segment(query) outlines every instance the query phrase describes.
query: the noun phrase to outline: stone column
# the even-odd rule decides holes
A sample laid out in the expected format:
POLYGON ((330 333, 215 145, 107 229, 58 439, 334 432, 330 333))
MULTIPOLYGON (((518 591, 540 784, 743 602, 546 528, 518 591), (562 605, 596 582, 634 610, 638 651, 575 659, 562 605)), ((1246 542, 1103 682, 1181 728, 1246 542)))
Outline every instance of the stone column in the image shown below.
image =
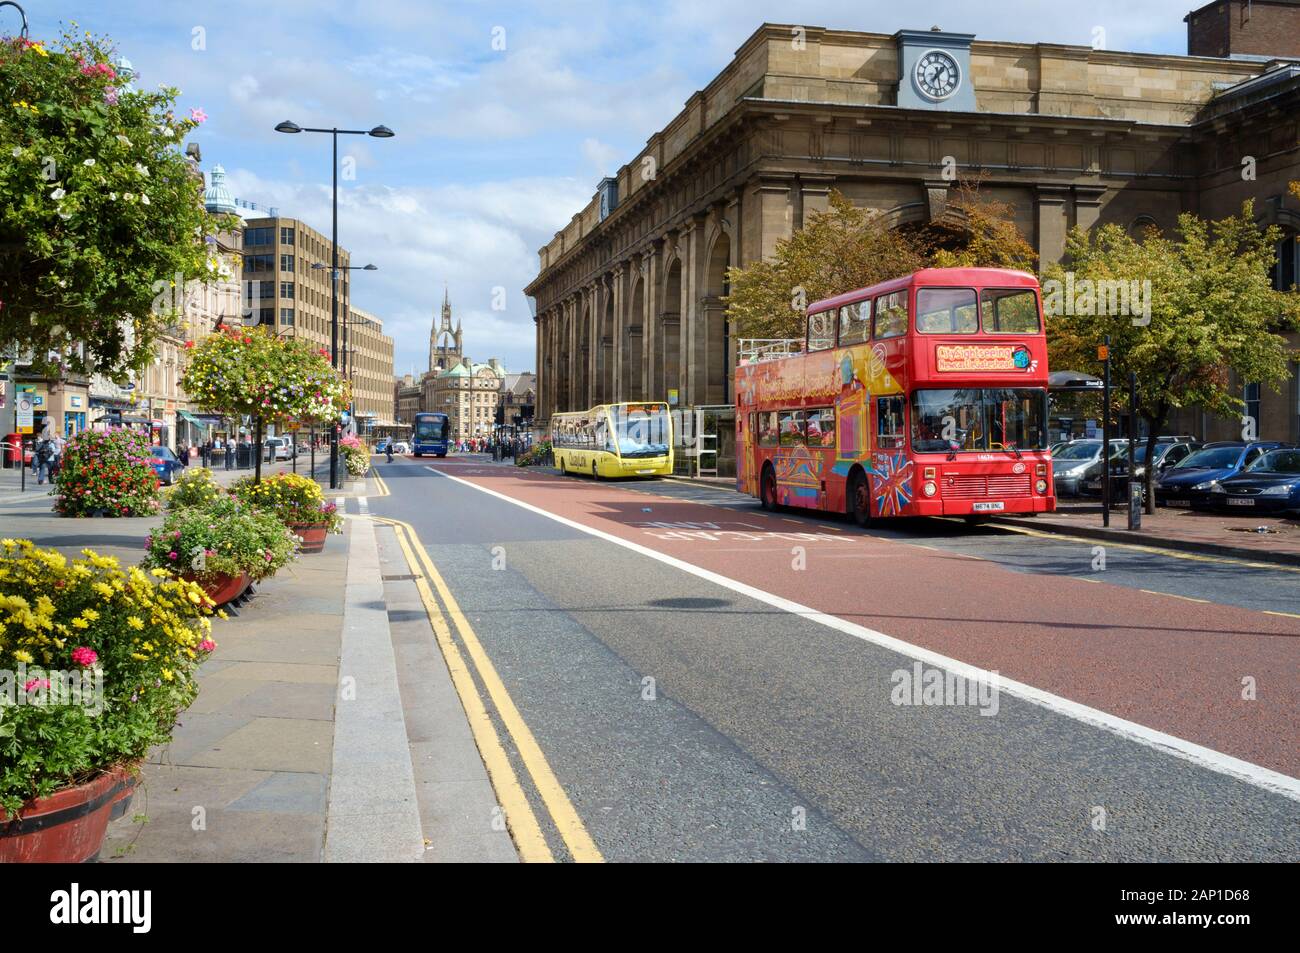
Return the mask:
POLYGON ((627 262, 617 262, 613 269, 612 287, 613 305, 612 349, 611 354, 613 377, 613 391, 609 398, 610 402, 624 401, 626 384, 623 373, 624 353, 627 346, 627 296, 625 285, 627 274, 627 262))
POLYGON ((775 247, 778 240, 790 237, 794 228, 793 207, 791 192, 794 182, 794 175, 781 173, 760 175, 757 193, 760 222, 760 253, 762 258, 770 258, 775 252, 775 247))
POLYGON ((1096 223, 1099 217, 1106 190, 1105 186, 1081 186, 1077 185, 1073 187, 1075 214, 1075 224, 1079 227, 1086 230, 1091 229, 1096 223))
POLYGON ((642 261, 644 278, 644 287, 642 341, 641 398, 648 400, 663 400, 666 395, 654 393, 654 376, 657 364, 656 353, 659 343, 657 314, 659 307, 659 289, 660 271, 659 264, 663 243, 661 239, 656 239, 649 250, 644 252, 642 261))
POLYGON ((1036 242, 1041 268, 1059 261, 1064 254, 1066 234, 1068 230, 1066 202, 1070 189, 1066 186, 1039 185, 1035 189, 1036 211, 1036 242))

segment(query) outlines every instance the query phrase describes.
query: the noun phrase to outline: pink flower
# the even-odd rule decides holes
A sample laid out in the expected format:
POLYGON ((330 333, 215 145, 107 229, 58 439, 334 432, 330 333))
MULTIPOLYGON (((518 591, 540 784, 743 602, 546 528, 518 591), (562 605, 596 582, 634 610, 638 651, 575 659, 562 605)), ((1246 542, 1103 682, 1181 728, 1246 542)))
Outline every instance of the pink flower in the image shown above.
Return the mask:
POLYGON ((197 123, 202 123, 206 121, 208 117, 205 111, 200 108, 192 108, 190 111, 190 118, 197 123))
POLYGON ((179 557, 176 551, 172 551, 167 554, 169 559, 175 560, 179 557))
POLYGON ((216 647, 216 643, 210 639, 204 639, 199 644, 200 651, 206 652, 210 652, 214 651, 216 647))
POLYGON ((103 96, 103 100, 106 105, 113 106, 117 105, 118 101, 118 91, 112 86, 106 88, 103 96))
POLYGON ((89 667, 97 661, 98 657, 97 652, 89 647, 82 646, 73 650, 71 654, 72 659, 75 663, 84 667, 89 667))
POLYGON ((33 678, 25 683, 24 688, 29 693, 39 689, 48 689, 50 686, 50 681, 47 679, 41 679, 33 678))

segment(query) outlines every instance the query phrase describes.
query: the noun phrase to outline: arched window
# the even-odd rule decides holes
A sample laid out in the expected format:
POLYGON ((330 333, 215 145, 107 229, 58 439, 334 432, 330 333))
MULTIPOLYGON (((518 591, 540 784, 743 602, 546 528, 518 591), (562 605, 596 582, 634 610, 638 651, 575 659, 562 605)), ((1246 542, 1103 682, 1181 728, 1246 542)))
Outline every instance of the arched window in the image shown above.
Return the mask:
POLYGON ((1139 242, 1143 241, 1149 231, 1159 229, 1157 222, 1151 215, 1143 214, 1135 218, 1128 228, 1128 233, 1131 238, 1139 242))

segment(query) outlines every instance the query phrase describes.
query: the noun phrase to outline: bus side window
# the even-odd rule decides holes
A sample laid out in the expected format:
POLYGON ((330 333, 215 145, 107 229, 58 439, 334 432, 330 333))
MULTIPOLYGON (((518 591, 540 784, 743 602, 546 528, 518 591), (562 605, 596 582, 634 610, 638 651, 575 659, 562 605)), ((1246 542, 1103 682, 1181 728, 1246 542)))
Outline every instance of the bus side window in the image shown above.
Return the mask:
POLYGON ((824 311, 809 314, 807 320, 807 351, 813 351, 826 349, 835 347, 835 327, 836 311, 824 311))
POLYGON ((871 301, 863 301, 842 307, 839 312, 839 344, 842 346, 867 342, 870 338, 871 301))
POLYGON ((808 411, 807 434, 807 442, 810 447, 831 448, 835 447, 835 411, 831 408, 808 411))
POLYGON ((877 442, 879 447, 883 449, 904 447, 904 400, 902 396, 877 397, 877 442))
POLYGON ((757 414, 758 420, 758 446, 763 447, 776 447, 779 443, 779 426, 776 412, 761 412, 757 414))
POLYGON ((907 291, 901 291, 875 299, 875 324, 874 337, 878 339, 900 336, 907 332, 907 291))
POLYGON ((805 435, 806 421, 804 413, 800 411, 779 412, 779 442, 782 447, 804 446, 805 442, 805 435))

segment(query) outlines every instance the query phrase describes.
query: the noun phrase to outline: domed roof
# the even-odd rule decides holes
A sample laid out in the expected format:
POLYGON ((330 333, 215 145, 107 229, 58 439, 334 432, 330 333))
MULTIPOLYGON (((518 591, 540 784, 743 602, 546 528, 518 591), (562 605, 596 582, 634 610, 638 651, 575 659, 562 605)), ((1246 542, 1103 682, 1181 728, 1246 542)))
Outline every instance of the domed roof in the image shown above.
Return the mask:
POLYGON ((453 377, 465 377, 470 375, 470 371, 463 363, 458 363, 450 367, 439 372, 438 377, 442 378, 453 377))
POLYGON ((237 212, 235 200, 226 183, 226 173, 223 167, 218 164, 213 167, 209 175, 210 184, 204 192, 204 203, 208 211, 217 214, 233 214, 237 212))

